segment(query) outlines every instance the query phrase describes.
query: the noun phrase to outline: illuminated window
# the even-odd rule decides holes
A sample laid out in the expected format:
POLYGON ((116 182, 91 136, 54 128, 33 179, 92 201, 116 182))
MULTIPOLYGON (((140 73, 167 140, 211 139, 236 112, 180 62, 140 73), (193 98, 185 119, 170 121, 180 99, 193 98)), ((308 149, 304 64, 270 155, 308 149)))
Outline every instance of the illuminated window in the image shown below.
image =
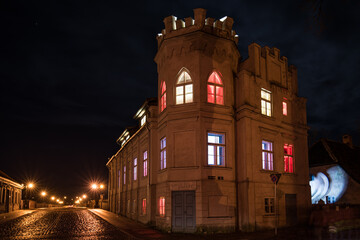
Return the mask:
POLYGON ((141 126, 143 126, 146 122, 146 115, 144 115, 141 119, 141 126))
POLYGON ((225 135, 223 134, 212 133, 208 133, 208 137, 207 135, 208 141, 208 165, 212 165, 225 166, 225 135))
POLYGON ((160 107, 161 113, 166 107, 166 86, 165 82, 162 82, 161 87, 161 94, 160 107))
POLYGON ((159 202, 159 212, 160 216, 163 216, 161 217, 165 216, 165 197, 160 197, 159 202))
POLYGON ((180 74, 178 80, 177 79, 176 92, 176 104, 190 103, 193 102, 193 86, 191 78, 189 74, 184 69, 180 74))
POLYGON ((282 104, 282 111, 284 116, 287 116, 288 112, 287 106, 287 102, 285 101, 283 101, 282 104))
POLYGON ((123 178, 123 184, 126 184, 126 166, 124 166, 123 169, 123 176, 124 180, 123 178))
POLYGON ((161 162, 160 167, 160 169, 165 169, 166 167, 166 137, 165 137, 160 140, 160 152, 161 150, 160 156, 161 154, 160 158, 161 162))
POLYGON ((135 158, 133 164, 134 164, 133 168, 134 172, 134 176, 133 177, 135 182, 137 179, 137 158, 135 158))
POLYGON ((274 198, 265 198, 265 214, 273 214, 275 213, 275 209, 274 198))
POLYGON ((285 144, 284 145, 284 171, 289 173, 293 173, 294 171, 294 166, 293 149, 293 145, 285 144))
POLYGON ((262 114, 270 117, 272 116, 271 103, 271 92, 265 89, 261 89, 261 112, 262 114))
POLYGON ((143 198, 142 201, 142 215, 146 215, 146 206, 147 202, 146 204, 146 198, 143 198))
POLYGON ((146 150, 143 155, 143 176, 147 176, 148 174, 148 154, 146 150))
POLYGON ((262 140, 262 169, 267 170, 273 170, 273 146, 272 142, 262 140))
POLYGON ((214 103, 222 105, 224 104, 224 103, 223 82, 222 82, 221 78, 217 72, 213 72, 210 76, 208 80, 207 91, 207 101, 210 103, 214 103))

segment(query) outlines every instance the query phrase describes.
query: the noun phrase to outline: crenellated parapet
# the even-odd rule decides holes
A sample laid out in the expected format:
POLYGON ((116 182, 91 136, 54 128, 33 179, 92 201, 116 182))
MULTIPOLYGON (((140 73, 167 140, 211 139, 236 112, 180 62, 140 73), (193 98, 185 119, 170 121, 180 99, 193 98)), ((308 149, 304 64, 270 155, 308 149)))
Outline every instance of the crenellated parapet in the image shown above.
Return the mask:
POLYGON ((295 66, 291 65, 289 67, 287 57, 280 55, 280 50, 274 47, 270 49, 268 46, 262 47, 255 43, 251 43, 248 47, 249 58, 241 63, 241 69, 246 70, 250 72, 259 79, 263 79, 271 84, 279 87, 285 89, 289 90, 292 92, 297 93, 297 70, 295 66))
POLYGON ((158 46, 159 48, 164 40, 181 35, 186 34, 197 31, 201 31, 220 37, 234 41, 236 45, 238 42, 238 36, 232 28, 234 21, 231 17, 225 17, 216 21, 214 18, 206 18, 206 9, 198 8, 194 10, 194 18, 188 17, 183 20, 173 16, 169 16, 164 19, 165 29, 161 30, 163 31, 157 35, 158 46))

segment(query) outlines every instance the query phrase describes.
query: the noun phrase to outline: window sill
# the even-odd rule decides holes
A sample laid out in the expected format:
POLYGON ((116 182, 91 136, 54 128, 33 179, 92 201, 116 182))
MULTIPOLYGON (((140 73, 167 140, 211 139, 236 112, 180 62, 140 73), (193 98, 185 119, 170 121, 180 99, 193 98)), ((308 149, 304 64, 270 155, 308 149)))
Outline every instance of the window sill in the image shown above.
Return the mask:
POLYGON ((260 169, 260 172, 263 173, 269 173, 273 174, 274 173, 279 173, 277 171, 273 170, 260 169))
POLYGON ((228 170, 232 170, 232 168, 230 167, 215 165, 205 165, 207 166, 203 166, 203 168, 208 169, 215 169, 213 168, 228 170))
POLYGON ((169 169, 165 168, 164 169, 160 169, 158 172, 158 173, 162 173, 167 171, 169 169))

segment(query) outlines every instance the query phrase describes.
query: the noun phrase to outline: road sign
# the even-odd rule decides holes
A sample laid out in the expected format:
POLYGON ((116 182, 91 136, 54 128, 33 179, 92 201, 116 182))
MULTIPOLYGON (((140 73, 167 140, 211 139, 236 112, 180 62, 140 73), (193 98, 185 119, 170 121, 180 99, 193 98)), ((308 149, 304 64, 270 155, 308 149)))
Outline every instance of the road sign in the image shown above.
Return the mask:
POLYGON ((277 184, 281 176, 281 174, 270 174, 270 177, 273 183, 276 184, 277 184))

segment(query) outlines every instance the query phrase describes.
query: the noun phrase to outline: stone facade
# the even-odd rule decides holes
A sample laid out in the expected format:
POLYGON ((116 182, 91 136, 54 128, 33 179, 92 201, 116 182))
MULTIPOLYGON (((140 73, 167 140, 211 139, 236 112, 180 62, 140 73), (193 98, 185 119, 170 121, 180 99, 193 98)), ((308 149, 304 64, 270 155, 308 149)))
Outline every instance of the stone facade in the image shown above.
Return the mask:
POLYGON ((22 194, 23 185, 22 185, 18 183, 6 174, 1 171, 0 172, 0 213, 5 212, 9 212, 17 210, 21 208, 21 204, 22 194))
POLYGON ((270 174, 281 173, 281 178, 277 186, 277 210, 279 226, 291 225, 307 221, 310 202, 309 176, 307 152, 306 100, 297 95, 297 69, 293 66, 288 66, 287 58, 280 55, 279 49, 262 47, 254 43, 249 46, 249 57, 242 62, 237 46, 238 37, 232 29, 233 21, 229 16, 218 21, 207 17, 205 9, 194 9, 194 19, 177 20, 173 15, 164 19, 165 29, 157 36, 158 51, 155 57, 158 73, 158 99, 147 99, 134 118, 140 122, 140 126, 126 129, 118 140, 121 149, 106 163, 109 170, 109 198, 111 211, 141 222, 155 225, 160 229, 185 232, 202 231, 233 231, 237 229, 251 231, 274 227, 275 221, 274 185, 271 181, 270 174), (290 146, 291 152, 284 155, 284 146, 290 146), (145 151, 147 155, 147 163, 143 164, 145 151), (147 176, 144 176, 144 168, 147 164, 147 176), (143 206, 144 198, 146 203, 146 212, 143 206))

